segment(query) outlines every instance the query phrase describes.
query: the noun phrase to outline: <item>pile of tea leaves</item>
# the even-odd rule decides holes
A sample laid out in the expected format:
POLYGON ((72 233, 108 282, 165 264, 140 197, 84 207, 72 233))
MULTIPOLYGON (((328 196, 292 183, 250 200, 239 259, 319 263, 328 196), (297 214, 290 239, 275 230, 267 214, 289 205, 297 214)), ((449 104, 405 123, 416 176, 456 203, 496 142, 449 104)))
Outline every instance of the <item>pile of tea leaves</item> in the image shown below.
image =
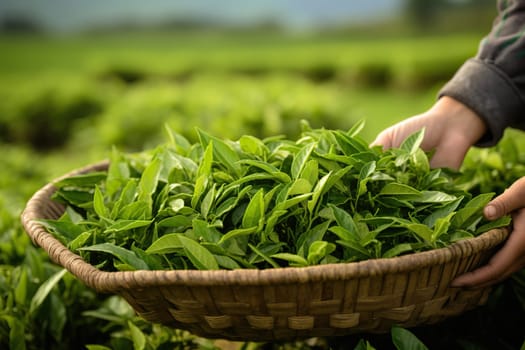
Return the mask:
POLYGON ((432 169, 429 165, 429 155, 420 148, 425 130, 413 134, 399 147, 386 150, 369 145, 358 135, 364 123, 358 123, 348 131, 312 128, 303 121, 301 138, 294 140, 278 137, 261 139, 246 134, 235 141, 221 139, 197 128, 199 142, 191 143, 180 135, 168 130, 169 141, 151 150, 130 154, 113 149, 107 170, 76 175, 57 181, 54 199, 67 205, 64 215, 57 220, 41 220, 42 224, 71 250, 93 265, 108 271, 120 270, 273 268, 291 266, 306 266, 390 257, 444 247, 458 240, 470 238, 493 228, 508 225, 509 218, 487 223, 482 215, 482 209, 495 194, 484 193, 474 196, 462 189, 455 181, 461 174, 445 169, 432 169))

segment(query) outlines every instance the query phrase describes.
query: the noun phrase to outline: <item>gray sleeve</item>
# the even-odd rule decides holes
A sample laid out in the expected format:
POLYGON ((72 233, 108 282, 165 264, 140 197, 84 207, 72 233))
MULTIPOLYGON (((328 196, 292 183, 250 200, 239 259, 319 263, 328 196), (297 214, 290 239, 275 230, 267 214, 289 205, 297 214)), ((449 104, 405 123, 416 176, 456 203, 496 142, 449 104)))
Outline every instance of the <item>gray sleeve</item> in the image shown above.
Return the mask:
POLYGON ((450 96, 465 104, 477 113, 484 121, 487 126, 488 131, 477 144, 477 146, 491 146, 496 144, 501 138, 506 127, 511 127, 525 130, 525 0, 508 0, 499 2, 499 14, 495 21, 492 31, 481 43, 477 56, 465 62, 450 81, 440 90, 439 96, 450 96))

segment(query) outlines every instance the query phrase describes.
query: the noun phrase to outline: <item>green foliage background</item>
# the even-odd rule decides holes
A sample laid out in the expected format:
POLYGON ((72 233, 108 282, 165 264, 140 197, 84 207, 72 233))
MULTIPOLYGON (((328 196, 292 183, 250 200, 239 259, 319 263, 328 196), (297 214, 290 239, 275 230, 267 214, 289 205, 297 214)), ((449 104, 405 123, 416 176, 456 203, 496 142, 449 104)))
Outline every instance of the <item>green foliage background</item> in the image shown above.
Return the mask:
MULTIPOLYGON (((162 132, 164 123, 195 142, 197 126, 216 136, 234 139, 246 134, 262 137, 280 134, 293 138, 299 134, 299 119, 307 119, 313 127, 348 129, 360 119, 367 120, 362 136, 370 142, 383 127, 430 107, 441 84, 452 75, 465 59, 474 54, 482 34, 472 33, 443 36, 427 35, 357 38, 343 33, 307 36, 257 33, 189 33, 183 34, 146 32, 131 34, 94 34, 77 37, 17 36, 0 36, 0 141, 1 145, 0 172, 0 348, 25 349, 107 349, 217 348, 227 346, 246 349, 293 349, 366 347, 366 341, 379 349, 394 348, 391 335, 362 335, 339 339, 316 339, 304 342, 280 344, 229 344, 198 338, 184 332, 148 324, 137 318, 127 304, 117 297, 96 294, 51 263, 43 251, 32 244, 21 227, 19 216, 25 203, 36 190, 52 179, 72 169, 108 157, 113 145, 123 151, 140 151, 165 141, 162 132)), ((412 330, 430 348, 489 349, 517 349, 523 341, 525 279, 518 274, 514 278, 496 287, 487 305, 458 318, 433 326, 412 330)), ((472 171, 473 182, 469 186, 500 192, 522 174, 524 161, 519 152, 521 145, 506 141, 494 149, 470 152, 466 171, 472 171)))

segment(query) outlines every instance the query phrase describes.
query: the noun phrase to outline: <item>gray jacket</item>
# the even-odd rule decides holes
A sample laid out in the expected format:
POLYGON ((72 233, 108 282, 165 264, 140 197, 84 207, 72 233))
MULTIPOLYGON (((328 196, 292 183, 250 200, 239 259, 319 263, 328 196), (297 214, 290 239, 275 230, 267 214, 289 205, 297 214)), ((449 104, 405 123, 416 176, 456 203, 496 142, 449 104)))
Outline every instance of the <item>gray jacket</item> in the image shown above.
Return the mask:
POLYGON ((488 131, 477 144, 477 146, 491 146, 496 144, 501 138, 506 127, 510 127, 525 130, 525 0, 498 1, 499 14, 489 35, 483 39, 476 57, 466 61, 453 77, 439 92, 439 96, 450 96, 467 105, 479 115, 487 125, 488 131))

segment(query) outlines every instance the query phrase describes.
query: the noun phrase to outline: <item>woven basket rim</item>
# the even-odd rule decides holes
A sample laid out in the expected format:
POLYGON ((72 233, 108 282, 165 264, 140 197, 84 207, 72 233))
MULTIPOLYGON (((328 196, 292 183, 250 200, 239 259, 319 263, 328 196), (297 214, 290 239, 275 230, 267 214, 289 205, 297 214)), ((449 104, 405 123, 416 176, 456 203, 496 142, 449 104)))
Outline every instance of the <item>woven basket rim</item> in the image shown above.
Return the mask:
MULTIPOLYGON (((21 221, 26 231, 34 243, 43 248, 54 262, 62 266, 87 285, 99 292, 112 293, 131 288, 146 288, 156 286, 183 285, 190 286, 235 286, 244 285, 259 286, 281 284, 308 283, 351 279, 377 275, 405 273, 438 264, 444 264, 460 257, 471 256, 481 251, 493 248, 501 244, 507 237, 510 231, 506 228, 493 229, 473 238, 458 241, 446 247, 392 258, 371 259, 357 262, 329 264, 305 267, 291 267, 260 269, 215 270, 143 270, 110 272, 100 270, 85 261, 78 255, 72 252, 51 234, 36 220, 49 217, 44 211, 52 202, 50 197, 56 190, 54 183, 61 179, 74 175, 107 169, 109 162, 105 160, 70 172, 46 184, 31 197, 21 215, 21 221)), ((64 212, 59 213, 55 208, 54 216, 64 212)))

